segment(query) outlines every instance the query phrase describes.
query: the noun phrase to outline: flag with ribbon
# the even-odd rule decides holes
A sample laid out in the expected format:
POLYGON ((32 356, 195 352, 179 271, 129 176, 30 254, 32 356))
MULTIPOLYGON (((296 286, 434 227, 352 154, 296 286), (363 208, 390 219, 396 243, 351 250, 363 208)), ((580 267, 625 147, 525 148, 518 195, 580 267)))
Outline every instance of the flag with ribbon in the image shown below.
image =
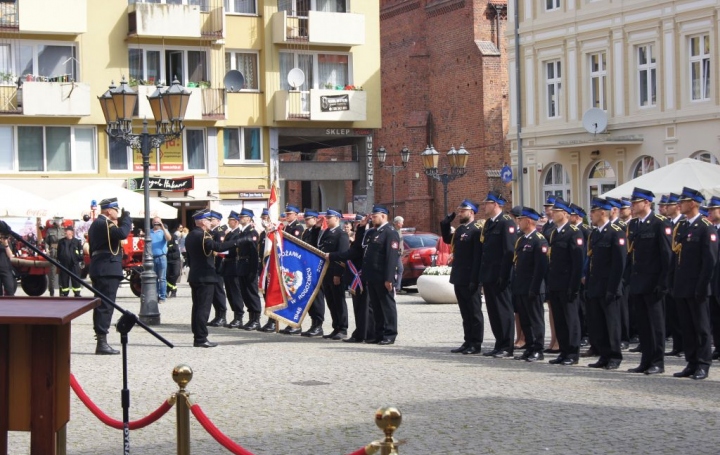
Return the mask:
POLYGON ((363 293, 363 288, 361 279, 360 274, 361 276, 361 270, 358 270, 352 261, 348 260, 347 265, 349 269, 352 274, 353 279, 349 287, 349 290, 352 295, 357 295, 363 293))
POLYGON ((275 245, 271 254, 275 262, 274 270, 270 270, 268 277, 268 289, 278 284, 281 288, 284 305, 268 306, 267 299, 265 314, 279 322, 284 322, 292 327, 299 327, 318 293, 328 265, 323 252, 298 239, 291 235, 285 236, 282 231, 275 231, 275 245))

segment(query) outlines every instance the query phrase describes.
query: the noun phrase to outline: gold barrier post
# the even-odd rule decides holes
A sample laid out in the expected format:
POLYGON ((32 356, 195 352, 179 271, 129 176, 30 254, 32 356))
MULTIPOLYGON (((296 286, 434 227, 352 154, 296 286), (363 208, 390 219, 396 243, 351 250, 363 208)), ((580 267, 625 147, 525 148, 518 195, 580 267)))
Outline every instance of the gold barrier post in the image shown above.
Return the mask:
POLYGON ((390 406, 386 406, 378 409, 375 413, 375 424, 384 432, 385 436, 384 440, 372 442, 370 446, 376 450, 380 449, 380 455, 398 455, 398 447, 401 443, 392 436, 402 422, 402 414, 396 407, 390 406))
POLYGON ((175 367, 172 372, 172 377, 179 387, 177 394, 176 406, 177 430, 177 455, 191 455, 190 444, 190 427, 189 394, 185 389, 188 383, 192 380, 193 372, 189 366, 182 364, 175 367))

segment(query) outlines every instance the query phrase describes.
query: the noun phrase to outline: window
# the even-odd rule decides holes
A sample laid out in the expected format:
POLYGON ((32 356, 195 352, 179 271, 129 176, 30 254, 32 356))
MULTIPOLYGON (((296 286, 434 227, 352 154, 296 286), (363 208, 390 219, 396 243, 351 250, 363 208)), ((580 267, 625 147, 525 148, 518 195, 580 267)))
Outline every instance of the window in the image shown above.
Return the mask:
POLYGON ((692 155, 692 158, 704 162, 714 164, 720 164, 720 163, 714 154, 711 153, 706 151, 701 151, 692 155))
POLYGON ((690 55, 689 59, 690 67, 690 79, 691 99, 694 101, 708 100, 710 97, 710 39, 709 35, 702 35, 689 38, 690 50, 690 55))
POLYGON ((588 178, 588 204, 590 204, 593 199, 613 189, 617 186, 617 181, 614 169, 608 161, 597 161, 590 170, 588 178))
POLYGON ((657 67, 656 60, 654 53, 654 45, 650 44, 637 46, 638 66, 638 85, 639 107, 648 107, 656 105, 656 71, 657 67))
MULTIPOLYGON (((150 157, 150 170, 157 173, 159 161, 159 170, 173 172, 191 170, 206 170, 206 156, 205 131, 201 129, 194 129, 186 128, 181 138, 164 143, 156 153, 152 153, 150 157)), ((109 138, 109 167, 111 171, 133 172, 143 170, 142 161, 142 156, 139 150, 133 150, 126 146, 124 142, 113 138, 109 138)))
POLYGON ((259 90, 258 71, 258 54, 255 52, 246 52, 239 51, 235 52, 225 52, 225 69, 226 73, 231 70, 236 70, 241 72, 245 78, 245 85, 242 87, 235 87, 234 90, 259 90))
POLYGON ((606 55, 605 51, 600 53, 593 54, 589 55, 590 63, 591 101, 592 105, 591 107, 607 110, 606 99, 606 82, 607 78, 606 55))
POLYGON ((94 172, 96 168, 95 135, 94 128, 67 127, 59 126, 47 127, 39 126, 2 126, 0 130, 0 170, 17 170, 21 172, 94 172))
POLYGON ((14 85, 18 83, 18 78, 21 77, 25 80, 48 81, 79 81, 77 66, 77 54, 75 46, 52 42, 34 43, 26 41, 0 43, 0 85, 14 85))
POLYGON ((237 14, 246 14, 257 15, 256 0, 225 0, 225 9, 226 13, 237 14))
POLYGON ((546 74, 547 96, 546 100, 547 106, 547 118, 555 118, 560 117, 561 113, 560 112, 560 95, 562 86, 561 79, 561 62, 558 60, 545 63, 546 74))
POLYGON ((551 11, 560 9, 560 0, 545 0, 545 10, 547 11, 551 11))
POLYGON ((261 128, 226 128, 224 131, 224 162, 262 161, 262 132, 261 128))
POLYGON ((287 80, 287 76, 291 69, 295 68, 299 68, 305 73, 305 83, 299 89, 303 90, 327 88, 334 89, 338 87, 344 88, 346 86, 352 84, 351 71, 351 60, 349 54, 300 54, 285 52, 280 52, 280 82, 282 90, 288 90, 291 88, 287 80))
POLYGON ((341 12, 343 13, 348 11, 347 0, 278 0, 278 11, 286 11, 290 17, 308 17, 308 11, 341 12))
POLYGON ((547 200, 547 197, 551 195, 558 196, 567 201, 571 201, 570 194, 571 196, 569 176, 561 164, 555 163, 550 165, 545 176, 543 188, 544 200, 547 200))
POLYGON ((143 85, 153 85, 159 81, 169 86, 176 77, 184 85, 188 87, 198 87, 209 81, 207 51, 200 49, 157 49, 148 47, 129 49, 129 72, 131 81, 143 85))
POLYGON ((643 156, 638 162, 635 167, 632 174, 632 179, 639 177, 660 167, 658 162, 654 158, 650 156, 643 156))

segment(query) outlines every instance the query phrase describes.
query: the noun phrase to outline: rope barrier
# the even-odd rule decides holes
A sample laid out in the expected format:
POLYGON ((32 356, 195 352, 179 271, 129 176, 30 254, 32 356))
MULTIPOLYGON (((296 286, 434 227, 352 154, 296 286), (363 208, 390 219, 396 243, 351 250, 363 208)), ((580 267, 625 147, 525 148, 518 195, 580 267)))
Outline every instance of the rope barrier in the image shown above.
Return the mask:
MULTIPOLYGON (((72 389, 85 406, 104 424, 116 429, 123 429, 123 422, 112 418, 106 414, 92 401, 79 384, 73 373, 70 376, 70 384, 72 389)), ((129 430, 135 430, 143 428, 155 422, 172 408, 175 403, 174 396, 165 401, 154 411, 141 419, 129 422, 129 430)))
POLYGON ((190 405, 190 410, 201 425, 214 439, 224 447, 235 455, 254 455, 233 441, 218 429, 205 414, 199 405, 191 402, 190 405))

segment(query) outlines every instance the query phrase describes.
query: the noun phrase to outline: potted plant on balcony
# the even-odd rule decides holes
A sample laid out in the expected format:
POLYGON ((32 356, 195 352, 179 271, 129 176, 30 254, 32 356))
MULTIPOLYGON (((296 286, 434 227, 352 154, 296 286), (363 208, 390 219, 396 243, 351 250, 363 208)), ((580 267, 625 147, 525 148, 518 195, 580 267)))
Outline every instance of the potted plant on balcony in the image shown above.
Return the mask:
POLYGON ((449 282, 451 266, 434 266, 427 267, 417 281, 418 294, 428 303, 436 304, 457 303, 457 299, 454 290, 454 286, 449 282))

